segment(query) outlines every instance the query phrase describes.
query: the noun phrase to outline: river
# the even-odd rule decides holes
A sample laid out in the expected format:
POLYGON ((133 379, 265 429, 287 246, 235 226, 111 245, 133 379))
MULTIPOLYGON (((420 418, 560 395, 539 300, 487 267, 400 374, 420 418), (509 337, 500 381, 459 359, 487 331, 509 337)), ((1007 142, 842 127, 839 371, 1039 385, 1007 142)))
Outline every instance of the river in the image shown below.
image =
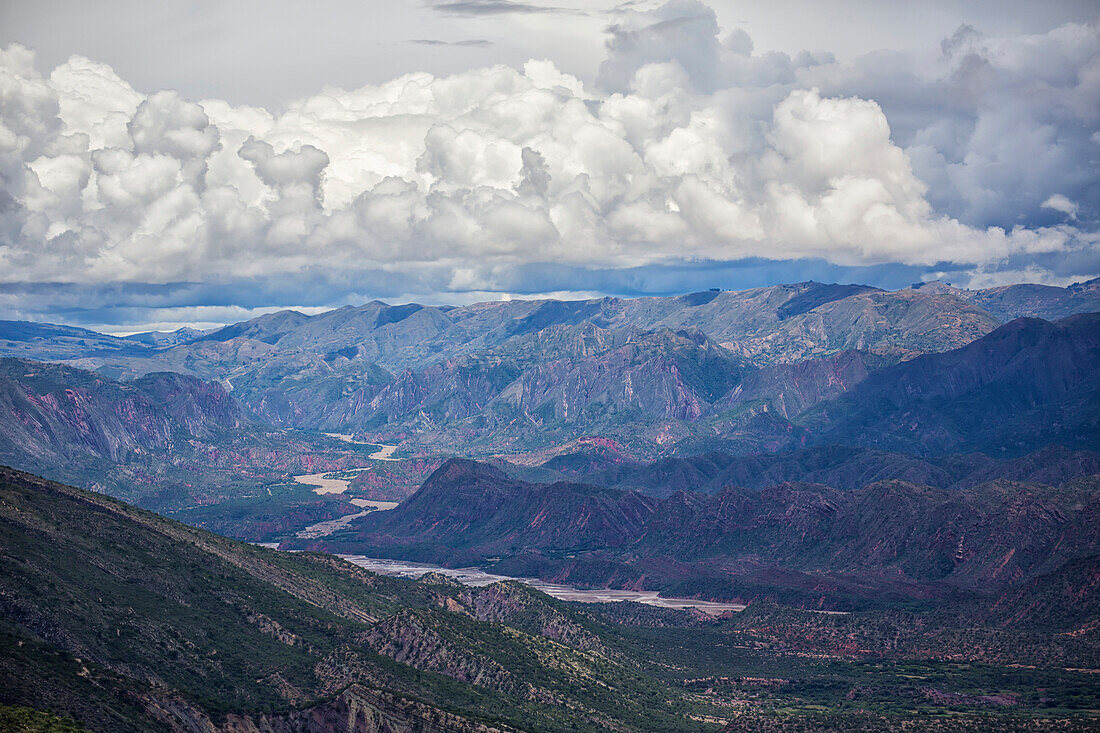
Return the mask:
POLYGON ((375 460, 399 460, 392 457, 397 448, 397 446, 355 440, 353 434, 325 433, 326 436, 340 440, 347 443, 362 445, 375 445, 380 449, 368 457, 375 460))
MULTIPOLYGON (((475 568, 452 569, 434 565, 352 555, 340 555, 345 559, 368 570, 384 575, 409 578, 418 578, 428 572, 437 572, 470 586, 483 586, 506 580, 520 581, 561 600, 592 603, 603 602, 633 601, 659 607, 678 609, 694 608, 709 615, 717 615, 727 611, 741 611, 745 606, 741 604, 661 597, 654 591, 642 591, 599 589, 583 589, 551 583, 533 578, 515 578, 488 573, 475 568)), ((344 527, 354 519, 373 511, 393 509, 398 503, 355 498, 350 504, 365 510, 309 526, 297 533, 298 538, 313 539, 328 535, 344 527)), ((324 477, 331 472, 294 476, 295 482, 316 487, 314 491, 319 494, 343 494, 350 484, 349 480, 324 477)), ((369 456, 372 460, 391 460, 397 446, 374 444, 379 446, 379 450, 369 456)), ((350 443, 364 444, 347 434, 325 433, 331 437, 350 443)))
MULTIPOLYGON (((298 532, 297 537, 304 539, 314 539, 326 536, 348 525, 353 519, 363 516, 372 511, 384 511, 396 507, 399 502, 373 500, 361 498, 352 498, 349 503, 362 511, 349 513, 336 519, 323 521, 309 526, 298 532)), ((315 487, 314 492, 320 495, 345 493, 349 487, 351 480, 338 478, 326 478, 332 474, 346 473, 370 470, 369 466, 357 469, 301 475, 293 477, 297 483, 315 487)), ((391 457, 397 446, 390 445, 376 444, 380 449, 368 457, 377 460, 398 460, 391 457)), ((353 436, 341 434, 325 434, 351 443, 363 443, 353 440, 353 436)))

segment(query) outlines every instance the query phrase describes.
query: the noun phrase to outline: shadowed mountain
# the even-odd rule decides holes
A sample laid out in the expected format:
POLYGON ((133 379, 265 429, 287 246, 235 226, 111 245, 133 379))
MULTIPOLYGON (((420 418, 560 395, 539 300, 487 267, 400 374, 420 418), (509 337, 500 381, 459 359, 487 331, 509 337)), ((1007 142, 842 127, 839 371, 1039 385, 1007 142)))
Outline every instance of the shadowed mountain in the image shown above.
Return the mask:
POLYGON ((209 437, 212 433, 241 427, 246 418, 240 408, 219 386, 174 373, 151 374, 129 384, 115 382, 100 375, 53 364, 3 358, 0 362, 0 381, 5 411, 10 417, 2 422, 5 459, 21 453, 59 462, 74 460, 83 455, 117 461, 135 449, 155 450, 173 448, 182 436, 209 437))
POLYGON ((928 457, 850 446, 820 446, 783 453, 739 455, 719 452, 661 459, 651 463, 622 463, 608 468, 594 460, 585 460, 586 453, 566 454, 546 462, 536 469, 542 481, 566 478, 663 497, 678 491, 716 493, 729 486, 759 489, 785 482, 798 482, 824 484, 843 490, 854 490, 878 481, 893 479, 940 488, 965 488, 1000 479, 1057 486, 1071 479, 1100 473, 1100 453, 1049 446, 1019 458, 997 459, 978 453, 928 457))
POLYGON ((1097 551, 1100 541, 1092 527, 1100 518, 1099 476, 1071 481, 1060 488, 1001 480, 966 489, 947 490, 895 480, 880 481, 847 492, 819 484, 785 483, 757 490, 729 487, 715 494, 679 492, 659 502, 636 493, 579 484, 532 484, 515 480, 496 468, 470 461, 450 460, 428 478, 417 492, 396 509, 355 519, 348 528, 307 547, 461 565, 493 561, 508 572, 529 572, 560 582, 639 586, 660 589, 695 587, 696 593, 745 599, 783 587, 812 592, 814 585, 833 598, 854 594, 868 599, 885 590, 915 597, 947 593, 952 587, 982 592, 1011 585, 1051 570, 1068 559, 1097 551))
POLYGON ((656 502, 639 494, 574 483, 532 484, 512 479, 492 465, 452 458, 431 474, 416 493, 393 510, 368 514, 354 525, 352 544, 429 560, 482 559, 484 555, 513 554, 529 547, 566 550, 617 547, 633 540, 652 512, 656 502))
POLYGON ((640 553, 666 555, 684 560, 722 558, 773 562, 781 567, 804 571, 869 572, 899 571, 911 579, 926 581, 944 580, 978 590, 1011 584, 1053 569, 1069 558, 1089 554, 1100 542, 1089 526, 1100 517, 1100 496, 1096 496, 1097 478, 1057 488, 997 481, 967 490, 950 491, 895 481, 878 482, 856 491, 842 492, 815 484, 783 484, 757 492, 730 488, 714 496, 678 495, 660 505, 636 549, 640 553))
POLYGON ((810 430, 817 442, 847 443, 933 454, 951 451, 988 450, 1020 453, 1054 441, 1073 448, 1095 448, 1100 442, 1100 314, 1081 314, 1053 323, 1037 319, 1019 319, 962 348, 940 354, 930 354, 877 371, 840 398, 818 406, 797 420, 810 430))
POLYGON ((657 419, 693 420, 700 417, 712 402, 733 387, 747 370, 743 362, 699 332, 661 331, 632 339, 621 345, 582 359, 547 360, 530 368, 498 395, 496 404, 547 422, 568 421, 583 430, 611 415, 615 421, 657 419))

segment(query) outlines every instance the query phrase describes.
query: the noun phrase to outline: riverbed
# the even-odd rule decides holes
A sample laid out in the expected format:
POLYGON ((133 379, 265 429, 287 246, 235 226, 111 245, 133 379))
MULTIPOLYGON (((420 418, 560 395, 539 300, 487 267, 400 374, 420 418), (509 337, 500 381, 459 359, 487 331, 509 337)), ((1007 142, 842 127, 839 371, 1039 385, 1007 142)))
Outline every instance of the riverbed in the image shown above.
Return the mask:
MULTIPOLYGON (((326 478, 329 474, 368 471, 370 466, 340 471, 328 471, 319 473, 295 476, 294 480, 298 483, 315 487, 314 492, 318 494, 342 494, 347 490, 351 480, 335 478, 326 478)), ((368 457, 374 460, 398 460, 391 457, 398 446, 379 444, 369 444, 378 446, 379 450, 373 453, 368 457)), ((360 507, 370 506, 377 509, 391 509, 399 502, 386 502, 355 499, 351 502, 360 507)), ((327 436, 337 438, 349 443, 368 444, 353 440, 351 435, 326 433, 327 436)))
MULTIPOLYGON (((745 604, 661 597, 654 591, 640 591, 605 589, 584 589, 552 583, 533 578, 503 576, 486 572, 476 568, 453 569, 430 564, 369 557, 358 555, 338 555, 343 559, 372 572, 393 577, 416 579, 429 572, 435 572, 472 587, 480 587, 507 580, 522 582, 560 600, 587 603, 597 603, 631 601, 653 606, 683 610, 692 608, 709 615, 716 616, 729 611, 738 612, 745 608, 745 604)), ((278 549, 278 543, 256 543, 274 549, 278 549)))
POLYGON ((369 458, 376 460, 399 460, 392 457, 398 446, 355 440, 353 434, 327 433, 323 433, 328 437, 334 438, 342 441, 348 443, 360 445, 373 445, 378 446, 379 450, 369 455, 369 458))
MULTIPOLYGON (((347 526, 351 521, 372 511, 386 511, 398 506, 399 502, 374 500, 362 498, 353 498, 348 503, 361 511, 349 513, 336 519, 323 521, 309 526, 298 532, 297 537, 304 539, 314 539, 326 536, 347 526)), ((350 486, 351 480, 338 478, 326 478, 334 473, 346 473, 370 470, 369 467, 332 472, 325 472, 295 476, 294 480, 299 484, 315 487, 313 492, 320 495, 333 494, 344 494, 350 486)), ((391 457, 397 446, 375 444, 379 449, 369 457, 378 460, 396 460, 391 457)), ((325 434, 331 437, 338 438, 347 442, 359 442, 353 440, 351 435, 335 434, 325 434)))
MULTIPOLYGON (((659 607, 678 609, 694 608, 709 615, 717 615, 729 611, 741 611, 746 607, 742 604, 660 597, 655 591, 642 591, 599 589, 583 589, 551 583, 533 578, 516 578, 488 573, 476 568, 452 569, 434 565, 352 555, 340 555, 345 559, 370 571, 385 575, 415 579, 429 572, 437 572, 469 586, 483 586, 506 580, 520 581, 561 600, 593 603, 631 601, 659 607)), ((344 527, 353 520, 372 511, 388 510, 396 507, 398 503, 355 498, 349 502, 363 511, 309 526, 297 533, 298 538, 313 539, 328 535, 344 527)), ((350 484, 349 480, 324 477, 331 472, 294 476, 295 482, 316 487, 314 491, 319 494, 343 494, 350 484)), ((377 460, 398 460, 391 457, 397 446, 378 444, 379 450, 369 456, 377 460)), ((350 443, 363 444, 347 434, 325 433, 331 437, 350 443)))
POLYGON ((491 574, 476 568, 454 569, 428 564, 367 557, 359 555, 339 555, 344 559, 368 570, 384 575, 414 579, 430 572, 436 572, 470 586, 479 587, 502 581, 511 580, 522 582, 560 600, 593 603, 631 601, 664 608, 681 609, 693 608, 710 615, 717 615, 729 611, 740 611, 745 608, 744 604, 661 597, 654 591, 643 591, 600 589, 582 589, 548 582, 533 578, 513 577, 491 574))

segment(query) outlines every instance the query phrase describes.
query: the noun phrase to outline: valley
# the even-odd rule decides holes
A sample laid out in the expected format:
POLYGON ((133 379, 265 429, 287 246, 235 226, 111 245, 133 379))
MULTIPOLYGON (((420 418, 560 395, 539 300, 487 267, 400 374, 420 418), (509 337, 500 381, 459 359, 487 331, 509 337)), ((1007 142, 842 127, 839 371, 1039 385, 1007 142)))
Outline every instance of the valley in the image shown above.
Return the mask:
MULTIPOLYGON (((346 527, 353 521, 373 511, 386 511, 398 506, 399 502, 375 500, 357 497, 349 500, 349 512, 335 519, 325 520, 305 527, 295 533, 295 537, 301 539, 319 539, 346 527)), ((295 483, 313 487, 314 493, 321 495, 343 494, 347 491, 353 477, 363 471, 369 471, 370 467, 336 473, 326 472, 293 476, 295 483)), ((395 446, 376 446, 380 449, 369 456, 373 460, 393 460, 390 456, 395 446)), ((346 437, 348 442, 353 442, 350 436, 338 436, 342 439, 346 437)))
POLYGON ((3 468, 0 645, 10 667, 0 715, 45 708, 98 730, 341 730, 897 730, 918 713, 932 730, 1087 730, 1096 724, 1095 670, 1100 668, 1100 280, 1065 288, 965 291, 934 284, 897 291, 810 283, 659 298, 521 301, 441 308, 373 303, 310 316, 285 311, 217 330, 129 340, 28 325, 0 327, 0 460, 29 474, 3 468))
POLYGON ((57 2, 0 0, 0 733, 1100 733, 1100 0, 1019 2, 417 0, 413 2, 57 2))
POLYGON ((481 578, 466 586, 441 571, 420 573, 418 580, 382 575, 328 554, 279 552, 226 539, 99 495, 5 469, 0 474, 0 653, 0 719, 25 719, 41 706, 91 729, 118 730, 532 730, 803 730, 820 731, 904 729, 904 722, 919 714, 924 730, 1081 731, 1095 728, 1096 692, 1095 595, 1096 559, 1068 565, 999 600, 989 612, 967 602, 946 601, 935 611, 892 610, 831 616, 761 602, 720 616, 630 601, 569 603, 522 583, 481 578), (1032 604, 1039 597, 1057 603, 1057 614, 1032 604))

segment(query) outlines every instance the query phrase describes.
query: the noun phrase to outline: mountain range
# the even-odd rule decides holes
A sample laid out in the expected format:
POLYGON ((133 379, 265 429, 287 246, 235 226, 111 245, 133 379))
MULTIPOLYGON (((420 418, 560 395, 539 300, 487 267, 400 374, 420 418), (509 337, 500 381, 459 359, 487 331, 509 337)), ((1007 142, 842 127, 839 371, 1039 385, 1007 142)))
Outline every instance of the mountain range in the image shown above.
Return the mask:
POLYGON ((322 731, 661 730, 896 730, 918 713, 928 730, 1086 730, 1095 724, 1100 618, 1100 279, 1063 288, 1021 285, 971 291, 931 282, 892 292, 860 285, 810 283, 632 299, 502 301, 455 308, 373 302, 314 315, 285 310, 216 330, 110 336, 67 326, 0 321, 0 464, 0 537, 0 727, 36 730, 322 731), (586 589, 614 589, 747 606, 716 616, 631 603, 569 604, 511 580, 476 589, 431 571, 417 581, 374 575, 328 553, 467 567, 586 589), (285 553, 228 539, 278 544, 285 553))
MULTIPOLYGON (((288 473, 334 470, 364 463, 364 448, 313 434, 275 429, 261 422, 218 384, 177 373, 152 373, 128 382, 117 382, 98 374, 61 365, 0 357, 0 462, 78 483, 153 509, 170 510, 239 498, 263 484, 284 481, 288 473)), ((327 515, 334 509, 314 504, 312 510, 327 515)))
POLYGON ((635 491, 562 481, 538 485, 514 478, 495 466, 453 458, 434 472, 417 492, 395 509, 354 519, 347 527, 320 540, 290 540, 289 546, 454 565, 489 565, 508 575, 533 575, 556 582, 595 587, 627 587, 722 600, 749 601, 767 599, 835 609, 857 607, 884 600, 941 598, 962 592, 985 594, 1032 579, 1071 559, 1099 552, 1100 490, 1096 454, 1077 456, 1081 473, 1054 486, 996 478, 965 488, 943 489, 896 479, 878 480, 857 489, 841 490, 823 484, 791 481, 753 489, 730 485, 715 493, 682 489, 662 499, 635 491))
MULTIPOLYGON (((822 402, 837 398, 880 369, 966 346, 1020 316, 1063 316, 1100 309, 1100 280, 1064 288, 1023 285, 969 292, 936 283, 888 292, 864 286, 805 283, 741 291, 709 291, 681 296, 579 301, 507 301, 454 308, 370 303, 311 316, 289 310, 270 314, 170 345, 184 336, 78 339, 60 327, 0 324, 0 353, 63 362, 123 381, 166 370, 218 382, 252 413, 277 427, 355 433, 365 440, 398 444, 408 453, 513 453, 547 448, 591 435, 612 438, 641 458, 717 448, 745 452, 774 450, 803 439, 796 426, 822 402)), ((1001 445, 975 444, 978 449, 999 449, 1001 445)), ((835 419, 823 414, 814 418, 823 423, 835 419)), ((1004 441, 993 433, 986 442, 1004 441)))
MULTIPOLYGON (((1019 318, 958 348, 889 364, 884 356, 844 351, 833 357, 756 367, 698 331, 623 334, 590 324, 553 327, 512 339, 495 351, 437 361, 418 372, 406 370, 390 381, 372 362, 360 376, 373 385, 374 398, 339 387, 341 377, 296 378, 301 384, 252 404, 224 387, 227 380, 247 385, 282 368, 279 359, 262 362, 248 375, 211 383, 181 372, 152 372, 125 382, 65 365, 0 359, 0 397, 7 407, 0 419, 0 457, 11 465, 65 480, 83 481, 151 507, 178 508, 213 488, 251 479, 254 487, 295 470, 369 467, 368 451, 306 430, 278 426, 270 413, 277 401, 284 417, 299 409, 286 394, 309 396, 332 421, 323 427, 352 433, 368 411, 378 428, 365 434, 395 440, 408 456, 459 454, 530 464, 553 460, 546 470, 570 460, 587 462, 590 475, 606 460, 619 469, 664 456, 676 458, 715 452, 734 456, 784 454, 814 446, 864 447, 919 459, 969 453, 1012 459, 1054 444, 1076 451, 1097 449, 1100 440, 1100 314, 1078 314, 1053 323, 1033 318, 1019 318), (569 445, 592 444, 595 435, 604 457, 582 448, 571 460, 569 445)), ((888 475, 948 485, 925 470, 912 474, 894 471, 888 475)), ((834 471, 829 482, 847 487, 856 483, 834 471)), ((813 476, 786 474, 792 480, 813 480, 813 476)))

